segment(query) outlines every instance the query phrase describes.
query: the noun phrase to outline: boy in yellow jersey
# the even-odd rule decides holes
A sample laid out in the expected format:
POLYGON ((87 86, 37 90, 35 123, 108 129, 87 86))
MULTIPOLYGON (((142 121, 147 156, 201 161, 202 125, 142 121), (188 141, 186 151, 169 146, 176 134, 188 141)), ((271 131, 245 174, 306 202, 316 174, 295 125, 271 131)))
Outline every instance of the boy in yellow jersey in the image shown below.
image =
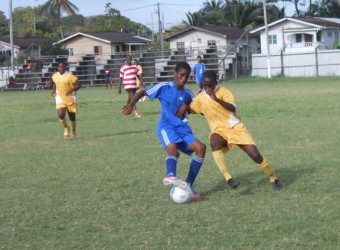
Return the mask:
POLYGON ((75 92, 81 87, 78 82, 78 78, 71 73, 66 71, 66 66, 64 62, 60 62, 58 65, 58 72, 54 73, 52 77, 53 85, 52 92, 51 90, 51 95, 55 97, 56 103, 57 114, 60 122, 64 129, 64 137, 66 140, 69 136, 69 128, 65 119, 66 111, 68 112, 68 115, 71 122, 72 133, 71 134, 71 139, 75 139, 76 135, 76 118, 77 108, 76 101, 75 92))
MULTIPOLYGON (((134 63, 137 67, 140 73, 140 77, 143 77, 143 69, 141 65, 139 64, 139 60, 135 59, 134 62, 134 63)), ((141 83, 138 77, 136 77, 137 92, 141 90, 145 87, 144 83, 142 87, 141 84, 141 83)), ((146 97, 145 95, 144 97, 143 97, 138 101, 145 101, 146 97)))
MULTIPOLYGON (((203 86, 204 90, 190 103, 190 112, 194 114, 203 114, 207 120, 211 130, 209 137, 213 155, 216 164, 231 188, 235 189, 240 184, 237 180, 233 178, 228 169, 224 155, 232 146, 237 146, 249 155, 248 156, 268 175, 273 187, 276 191, 280 191, 282 187, 279 180, 274 174, 271 169, 271 165, 267 159, 262 157, 253 140, 250 134, 236 113, 236 108, 233 95, 226 87, 217 87, 217 82, 216 73, 212 71, 206 71, 203 76, 203 86)), ((178 115, 184 112, 181 107, 181 110, 178 115)))

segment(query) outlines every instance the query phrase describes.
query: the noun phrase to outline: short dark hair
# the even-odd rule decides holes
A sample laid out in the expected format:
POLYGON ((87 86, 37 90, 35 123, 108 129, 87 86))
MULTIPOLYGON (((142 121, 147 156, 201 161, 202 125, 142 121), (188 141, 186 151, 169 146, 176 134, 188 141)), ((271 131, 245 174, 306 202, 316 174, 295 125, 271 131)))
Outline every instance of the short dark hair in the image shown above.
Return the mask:
POLYGON ((207 78, 216 83, 217 83, 217 76, 215 72, 210 70, 211 71, 207 70, 209 71, 205 71, 203 74, 203 79, 206 78, 207 78))
POLYGON ((67 66, 65 61, 59 61, 57 65, 59 66, 59 64, 62 64, 66 67, 67 66))
POLYGON ((201 56, 197 56, 197 60, 198 58, 202 59, 201 56))
POLYGON ((177 64, 175 70, 177 73, 182 69, 184 69, 188 71, 190 75, 191 71, 191 67, 190 66, 187 62, 180 62, 178 63, 177 64))

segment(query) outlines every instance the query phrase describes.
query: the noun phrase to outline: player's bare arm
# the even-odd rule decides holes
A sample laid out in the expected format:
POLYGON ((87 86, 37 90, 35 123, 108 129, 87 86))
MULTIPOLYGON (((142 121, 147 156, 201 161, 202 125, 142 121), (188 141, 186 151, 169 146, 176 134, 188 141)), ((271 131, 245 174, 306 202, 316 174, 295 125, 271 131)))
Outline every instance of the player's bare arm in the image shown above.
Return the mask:
POLYGON ((122 78, 120 78, 120 81, 118 87, 118 93, 121 94, 121 88, 122 82, 122 78))
POLYGON ((231 103, 230 103, 218 98, 215 93, 214 89, 208 87, 204 90, 206 90, 206 92, 210 97, 210 98, 220 104, 222 107, 231 112, 236 112, 236 106, 231 103))
POLYGON ((130 115, 132 112, 135 105, 138 101, 141 98, 146 95, 147 95, 145 91, 143 90, 138 92, 132 97, 132 98, 130 102, 130 103, 123 107, 122 112, 125 115, 130 115))
POLYGON ((176 116, 181 119, 182 119, 186 116, 184 115, 189 111, 190 111, 189 105, 185 104, 183 104, 176 112, 176 116))
POLYGON ((51 92, 51 96, 54 97, 56 96, 56 86, 54 82, 51 84, 53 84, 51 92))

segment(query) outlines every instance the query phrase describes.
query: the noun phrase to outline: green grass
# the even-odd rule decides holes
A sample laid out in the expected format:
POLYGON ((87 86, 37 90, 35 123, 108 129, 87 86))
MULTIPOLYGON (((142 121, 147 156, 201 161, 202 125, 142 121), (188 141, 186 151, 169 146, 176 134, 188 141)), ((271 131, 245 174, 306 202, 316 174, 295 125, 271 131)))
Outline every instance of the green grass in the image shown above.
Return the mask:
MULTIPOLYGON (((166 155, 157 139, 155 131, 159 113, 158 101, 138 104, 142 118, 121 116, 121 109, 127 98, 126 94, 120 95, 104 88, 84 88, 79 91, 78 140, 65 142, 62 137, 63 130, 57 120, 54 102, 47 91, 23 92, 0 92, 0 249, 240 249, 339 249, 340 207, 339 198, 340 140, 340 78, 278 78, 268 79, 251 78, 224 83, 235 95, 239 114, 256 141, 261 153, 270 159, 284 186, 283 192, 274 192, 266 176, 244 153, 234 148, 227 156, 229 167, 241 183, 238 189, 230 190, 215 165, 209 147, 205 162, 197 179, 196 188, 203 196, 199 201, 181 205, 173 203, 168 196, 169 189, 161 185, 165 170, 164 159, 166 155)), ((208 146, 209 127, 202 116, 190 116, 190 123, 197 137, 208 146)), ((186 176, 190 158, 182 154, 179 160, 178 172, 182 177, 186 176)))

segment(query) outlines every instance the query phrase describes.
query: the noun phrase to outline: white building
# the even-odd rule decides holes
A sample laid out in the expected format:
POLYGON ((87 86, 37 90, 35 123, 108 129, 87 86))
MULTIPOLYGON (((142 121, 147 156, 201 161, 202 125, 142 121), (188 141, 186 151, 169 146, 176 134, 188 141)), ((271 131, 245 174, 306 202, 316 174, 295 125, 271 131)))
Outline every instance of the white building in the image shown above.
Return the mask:
MULTIPOLYGON (((314 51, 316 47, 321 50, 332 49, 335 42, 339 47, 339 43, 338 39, 340 30, 340 19, 332 18, 291 18, 287 17, 268 24, 268 39, 270 51, 271 54, 281 53, 281 49, 287 53, 305 52, 314 51)), ((266 54, 267 50, 265 40, 265 26, 261 27, 250 32, 250 33, 255 34, 260 33, 261 54, 266 54)))
MULTIPOLYGON (((171 50, 179 50, 183 49, 188 50, 198 50, 210 47, 216 47, 220 50, 227 49, 228 47, 232 47, 236 45, 240 47, 247 44, 247 40, 246 31, 237 28, 226 26, 222 26, 206 25, 204 26, 191 26, 176 33, 164 39, 165 41, 169 41, 171 50)), ((258 38, 257 34, 253 34, 248 37, 248 43, 253 53, 257 52, 258 48, 258 38)))

